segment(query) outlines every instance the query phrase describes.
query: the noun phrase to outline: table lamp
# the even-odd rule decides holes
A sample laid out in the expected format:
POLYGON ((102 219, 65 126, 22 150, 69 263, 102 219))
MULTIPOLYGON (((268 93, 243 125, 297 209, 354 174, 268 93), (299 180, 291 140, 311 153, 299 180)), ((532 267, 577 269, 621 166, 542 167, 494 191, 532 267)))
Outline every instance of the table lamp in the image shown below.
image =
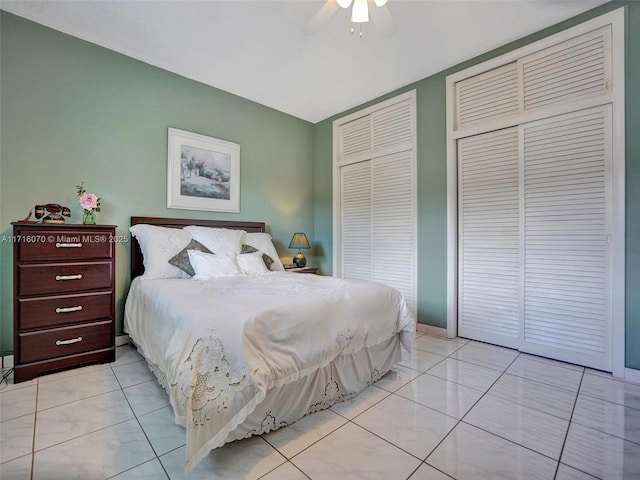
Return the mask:
POLYGON ((293 261, 297 267, 301 268, 306 266, 306 258, 302 253, 300 249, 309 249, 310 245, 304 232, 296 232, 293 236, 289 245, 289 248, 298 248, 298 253, 293 257, 293 261))

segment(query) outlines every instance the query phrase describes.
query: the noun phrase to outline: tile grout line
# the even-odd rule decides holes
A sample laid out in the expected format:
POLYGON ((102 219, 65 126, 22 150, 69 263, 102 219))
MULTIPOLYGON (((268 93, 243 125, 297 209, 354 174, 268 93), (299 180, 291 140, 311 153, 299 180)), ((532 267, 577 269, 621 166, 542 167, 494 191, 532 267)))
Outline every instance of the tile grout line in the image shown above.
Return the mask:
POLYGON ((30 480, 33 480, 35 464, 35 451, 36 431, 37 425, 38 407, 39 387, 40 383, 40 379, 41 378, 37 377, 36 384, 36 396, 35 394, 34 417, 33 432, 31 450, 31 459, 30 476, 30 480))
MULTIPOLYGON (((280 468, 287 464, 289 464, 294 468, 304 475, 307 479, 311 480, 311 478, 288 458, 274 446, 265 439, 260 434, 260 438, 261 438, 279 454, 284 458, 285 458, 285 462, 273 468, 256 479, 258 480, 263 479, 280 468)), ((282 427, 285 428, 287 427, 282 427)))
MULTIPOLYGON (((147 435, 139 421, 137 416, 133 410, 125 393, 121 383, 113 369, 113 365, 107 364, 117 382, 118 388, 97 394, 88 396, 83 398, 44 409, 43 411, 70 404, 74 402, 94 398, 109 393, 120 391, 124 397, 131 410, 133 416, 136 420, 149 444, 155 456, 151 459, 121 472, 116 473, 114 476, 120 475, 120 474, 156 459, 160 460, 147 435)), ((37 415, 38 411, 37 406, 39 394, 39 389, 41 377, 36 377, 36 408, 34 420, 34 430, 32 444, 31 474, 30 479, 33 480, 35 460, 35 447, 37 422, 37 415)), ((114 424, 105 426, 93 431, 77 436, 68 439, 48 446, 38 451, 43 451, 61 445, 69 441, 88 435, 96 433, 132 420, 132 418, 114 424)), ((160 464, 168 479, 170 478, 161 461, 160 464)), ((84 373, 77 375, 72 375, 58 380, 75 377, 85 374, 84 373)), ((43 383, 57 382, 57 380, 51 380, 43 383)), ((136 362, 130 362, 125 365, 136 362)), ((133 386, 140 384, 134 384, 133 386)))
MULTIPOLYGON (((428 463, 427 464, 427 460, 440 446, 463 421, 464 417, 482 400, 488 392, 500 379, 506 372, 511 365, 512 365, 520 355, 519 353, 509 364, 498 377, 486 390, 478 399, 457 422, 454 426, 427 455, 422 462, 436 469, 436 467, 428 463)), ((494 435, 496 435, 490 432, 486 432, 494 435)), ((456 352, 460 350, 459 348, 456 352)), ((468 425, 465 421, 464 423, 468 425)))
MULTIPOLYGON (((633 410, 640 411, 640 406, 636 407, 613 401, 597 396, 594 394, 583 392, 581 392, 581 395, 603 402, 608 403, 615 405, 633 410)), ((615 378, 611 378, 611 380, 624 384, 628 382, 616 380, 615 378)), ((597 375, 590 374, 585 371, 585 375, 596 376, 597 378, 597 375)), ((640 442, 631 442, 640 444, 640 442)), ((601 378, 606 378, 605 376, 601 378)), ((631 441, 630 439, 626 441, 631 441)))
MULTIPOLYGON (((507 373, 508 368, 523 354, 523 352, 519 352, 518 356, 513 360, 498 379, 467 412, 460 421, 460 422, 502 439, 508 442, 547 458, 557 463, 554 479, 561 462, 561 458, 564 447, 564 442, 557 459, 555 459, 530 447, 520 444, 515 441, 497 434, 485 429, 464 421, 464 417, 473 409, 495 384, 504 374, 516 376, 516 377, 542 384, 542 385, 554 387, 554 386, 541 381, 529 379, 529 378, 507 373)), ((573 410, 569 420, 550 414, 546 414, 567 422, 567 433, 565 433, 565 443, 567 437, 569 428, 572 422, 573 410)), ((545 413, 544 411, 534 408, 519 404, 519 403, 497 397, 502 402, 509 402, 538 412, 545 413)), ((574 410, 575 408, 575 402, 577 402, 577 398, 582 381, 582 377, 576 393, 576 399, 574 402, 574 410)), ((561 389, 565 390, 569 393, 569 389, 561 389)), ((583 368, 582 376, 584 376, 584 370, 583 368)), ((542 364, 547 362, 538 362, 542 364)))
MULTIPOLYGON (((366 408, 350 419, 339 413, 334 411, 329 406, 329 410, 333 413, 345 419, 346 422, 332 430, 325 435, 319 438, 309 445, 291 457, 288 457, 262 435, 260 437, 286 459, 288 463, 290 463, 296 468, 309 478, 307 474, 296 465, 292 460, 296 457, 316 444, 350 423, 356 427, 362 429, 379 439, 415 458, 422 463, 406 478, 410 478, 421 465, 423 463, 420 458, 408 452, 401 447, 384 438, 364 427, 354 422, 353 420, 391 396, 396 396, 400 398, 404 398, 380 387, 376 387, 386 394, 384 397, 366 408)), ((375 385, 375 381, 373 384, 367 386, 365 389, 375 385)), ((417 378, 425 372, 422 372, 417 378)), ((410 401, 409 399, 405 399, 410 401)))
POLYGON ((568 439, 568 435, 571 428, 573 422, 573 418, 577 404, 578 399, 580 392, 585 373, 584 368, 583 369, 580 381, 578 388, 576 392, 574 403, 569 420, 566 433, 565 434, 562 446, 560 450, 558 462, 556 466, 556 470, 554 475, 554 479, 558 478, 557 477, 565 447, 568 439))
MULTIPOLYGON (((520 351, 519 353, 498 378, 483 394, 463 416, 454 427, 438 444, 429 454, 424 461, 425 463, 428 458, 440 445, 460 423, 463 423, 477 429, 484 431, 484 432, 502 439, 508 442, 535 453, 556 462, 556 474, 557 476, 557 471, 561 462, 561 458, 564 447, 564 443, 559 454, 559 458, 557 460, 531 448, 499 435, 464 421, 464 417, 486 396, 491 388, 506 374, 508 369, 522 354, 520 351)), ((577 397, 579 393, 579 389, 582 382, 582 378, 585 373, 583 368, 581 380, 574 404, 574 410, 575 408, 575 402, 577 402, 577 397)), ((568 420, 567 431, 565 435, 565 442, 568 434, 568 430, 571 424, 571 420, 568 420)), ((540 383, 544 385, 550 385, 543 382, 533 380, 537 383, 540 383)), ((527 380, 531 380, 525 377, 518 377, 527 380)), ((537 408, 532 410, 539 411, 537 408)), ((508 400, 500 399, 502 401, 506 401, 508 400)), ((427 464, 434 468, 433 465, 427 464)), ((540 363, 547 363, 545 362, 537 362, 540 363)), ((571 419, 573 415, 573 410, 572 412, 571 419)))
MULTIPOLYGON (((147 432, 144 429, 135 411, 132 406, 116 373, 113 369, 113 365, 110 364, 109 367, 117 382, 120 387, 120 390, 135 419, 147 442, 155 456, 154 458, 140 464, 132 467, 126 471, 129 471, 155 459, 158 460, 161 467, 168 479, 170 479, 170 476, 166 470, 166 469, 148 436, 147 432)), ((138 385, 145 382, 143 382, 136 384, 130 386, 138 385)), ((155 374, 153 380, 156 381, 155 374)), ((116 475, 119 475, 125 471, 119 473, 116 475)), ((134 361, 129 363, 135 363, 134 361)), ((123 365, 128 365, 128 363, 123 365)), ((181 446, 176 448, 181 448, 181 446)), ((159 409, 154 411, 161 410, 159 409)))

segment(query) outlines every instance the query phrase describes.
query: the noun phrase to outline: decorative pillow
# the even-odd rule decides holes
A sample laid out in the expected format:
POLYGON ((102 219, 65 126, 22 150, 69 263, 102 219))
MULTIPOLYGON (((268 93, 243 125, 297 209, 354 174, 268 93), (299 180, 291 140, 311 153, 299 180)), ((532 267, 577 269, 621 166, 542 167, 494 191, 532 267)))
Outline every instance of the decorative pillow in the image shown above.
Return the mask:
POLYGON ((192 239, 187 246, 186 246, 177 254, 170 259, 169 258, 169 263, 181 269, 190 276, 196 275, 193 268, 189 259, 188 250, 193 250, 211 254, 212 252, 199 242, 192 239))
POLYGON ((192 278, 198 280, 203 280, 228 276, 242 274, 235 256, 218 255, 205 253, 194 250, 188 250, 188 255, 195 274, 192 278))
POLYGON ((253 247, 270 257, 273 261, 272 265, 269 267, 271 271, 283 271, 284 268, 276 250, 273 244, 271 235, 267 233, 257 232, 246 233, 246 238, 244 243, 253 247))
POLYGON ((252 253, 248 253, 237 256, 237 260, 240 268, 244 274, 249 275, 266 274, 270 273, 264 262, 262 252, 258 251, 252 253))
MULTIPOLYGON (((243 246, 242 244, 241 254, 249 254, 259 252, 259 250, 254 247, 250 245, 244 244, 243 246)), ((263 261, 267 269, 271 270, 271 266, 274 262, 274 261, 271 257, 266 254, 261 252, 263 261)))
POLYGON ((240 254, 243 243, 247 232, 241 230, 237 230, 221 228, 214 228, 198 226, 188 226, 183 228, 190 233, 192 237, 206 247, 213 253, 217 255, 236 255, 240 254))
POLYGON ((191 234, 183 229, 162 227, 146 224, 137 224, 129 228, 131 233, 137 240, 140 246, 143 256, 143 262, 145 269, 143 278, 188 278, 187 274, 175 266, 170 264, 169 260, 184 248, 191 241, 191 234))

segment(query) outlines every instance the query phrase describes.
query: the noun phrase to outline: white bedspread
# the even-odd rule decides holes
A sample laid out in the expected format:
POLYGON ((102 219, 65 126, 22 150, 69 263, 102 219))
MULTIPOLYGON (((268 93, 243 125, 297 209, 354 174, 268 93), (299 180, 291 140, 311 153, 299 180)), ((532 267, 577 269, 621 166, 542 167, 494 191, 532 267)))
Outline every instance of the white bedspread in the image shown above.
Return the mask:
POLYGON ((166 387, 178 422, 187 427, 187 473, 211 450, 223 444, 228 434, 250 414, 269 389, 292 382, 325 366, 341 355, 351 354, 363 348, 376 345, 399 333, 404 347, 410 352, 415 330, 415 322, 403 298, 397 291, 377 283, 338 279, 330 277, 280 272, 253 276, 235 276, 203 281, 178 279, 150 280, 136 278, 132 283, 125 310, 125 330, 146 356, 166 377, 166 387))

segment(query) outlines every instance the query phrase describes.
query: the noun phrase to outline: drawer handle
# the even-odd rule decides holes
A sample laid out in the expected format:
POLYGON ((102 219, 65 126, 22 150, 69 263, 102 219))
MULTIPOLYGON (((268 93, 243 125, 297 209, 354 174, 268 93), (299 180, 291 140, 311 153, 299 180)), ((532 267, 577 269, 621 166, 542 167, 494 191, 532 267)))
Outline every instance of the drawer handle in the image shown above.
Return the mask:
POLYGON ((56 308, 56 313, 67 313, 74 312, 82 310, 83 307, 80 305, 78 306, 70 307, 56 308))
POLYGON ((80 248, 82 247, 82 243, 56 243, 56 248, 80 248))
POLYGON ((75 275, 56 275, 55 279, 58 281, 77 280, 82 279, 82 274, 77 274, 75 275))
POLYGON ((54 343, 58 346, 63 345, 67 345, 77 343, 82 341, 83 339, 80 335, 79 337, 71 339, 65 340, 58 340, 54 343))

